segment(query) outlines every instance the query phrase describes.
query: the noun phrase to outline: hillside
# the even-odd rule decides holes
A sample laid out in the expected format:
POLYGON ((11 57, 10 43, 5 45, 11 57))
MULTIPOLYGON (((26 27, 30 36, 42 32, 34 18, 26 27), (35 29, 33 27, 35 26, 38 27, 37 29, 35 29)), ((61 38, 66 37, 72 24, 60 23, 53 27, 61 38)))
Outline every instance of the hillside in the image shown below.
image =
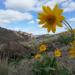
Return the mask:
MULTIPOLYGON (((68 50, 69 44, 73 39, 73 38, 70 31, 65 31, 67 32, 57 33, 59 34, 55 34, 51 35, 53 34, 48 34, 36 36, 36 38, 31 41, 32 44, 30 45, 35 46, 35 47, 38 51, 38 45, 39 47, 40 43, 44 43, 47 44, 49 50, 50 48, 51 50, 52 51, 57 48, 61 48, 59 49, 66 51, 67 48, 68 50)), ((74 34, 75 36, 75 29, 73 29, 74 34)))
POLYGON ((50 49, 52 51, 57 48, 62 48, 60 49, 66 51, 64 50, 68 49, 69 43, 70 42, 72 41, 71 34, 68 32, 64 32, 57 34, 52 35, 48 34, 42 35, 34 36, 31 34, 29 34, 25 32, 18 31, 14 31, 3 28, 0 27, 0 53, 1 57, 0 55, 1 58, 5 57, 9 57, 9 58, 14 56, 14 57, 18 56, 19 57, 24 56, 22 55, 26 56, 30 55, 32 53, 36 53, 38 50, 40 44, 42 43, 46 43, 48 47, 48 51, 50 49))
POLYGON ((25 33, 26 32, 17 31, 19 32, 16 31, 8 30, 4 28, 1 28, 0 26, 0 43, 2 41, 6 42, 7 41, 23 41, 27 42, 27 41, 31 40, 31 34, 25 33))
MULTIPOLYGON (((49 56, 49 57, 53 56, 53 53, 56 48, 60 49, 62 52, 62 56, 58 58, 57 57, 57 62, 62 63, 61 65, 63 64, 68 67, 65 68, 68 68, 72 73, 72 75, 75 75, 75 59, 70 59, 67 51, 68 51, 71 46, 70 43, 73 40, 71 35, 69 31, 68 32, 64 32, 57 34, 52 35, 48 34, 42 35, 34 36, 25 32, 18 31, 20 32, 9 30, 4 28, 0 28, 0 60, 4 60, 5 59, 6 61, 0 63, 2 67, 2 63, 3 64, 2 71, 6 73, 3 69, 3 68, 6 69, 6 65, 8 69, 9 67, 9 71, 7 68, 8 71, 6 72, 9 72, 9 75, 23 75, 21 74, 28 75, 33 75, 32 73, 33 63, 35 62, 34 57, 35 54, 39 51, 39 47, 41 43, 46 44, 47 46, 46 52, 49 56), (10 65, 8 65, 4 63, 8 63, 10 65)), ((75 30, 74 31, 75 33, 75 30)))
POLYGON ((33 50, 25 44, 26 42, 27 43, 32 39, 32 35, 25 32, 17 31, 19 32, 15 31, 14 31, 3 28, 0 27, 0 57, 2 58, 9 57, 7 56, 11 57, 16 56, 20 56, 24 54, 24 55, 28 54, 33 50), (24 44, 21 44, 23 41, 24 43, 24 44))

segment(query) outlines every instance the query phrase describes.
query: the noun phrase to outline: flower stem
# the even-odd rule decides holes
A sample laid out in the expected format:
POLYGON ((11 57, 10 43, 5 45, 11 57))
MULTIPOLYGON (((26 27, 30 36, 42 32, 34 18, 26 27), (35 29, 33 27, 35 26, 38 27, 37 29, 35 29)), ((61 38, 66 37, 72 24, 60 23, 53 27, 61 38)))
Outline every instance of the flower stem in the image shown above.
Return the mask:
POLYGON ((72 28, 69 23, 65 20, 63 22, 65 26, 69 29, 72 35, 72 36, 74 40, 74 33, 72 28))
POLYGON ((72 32, 73 30, 69 23, 65 20, 63 21, 68 25, 71 30, 72 32))

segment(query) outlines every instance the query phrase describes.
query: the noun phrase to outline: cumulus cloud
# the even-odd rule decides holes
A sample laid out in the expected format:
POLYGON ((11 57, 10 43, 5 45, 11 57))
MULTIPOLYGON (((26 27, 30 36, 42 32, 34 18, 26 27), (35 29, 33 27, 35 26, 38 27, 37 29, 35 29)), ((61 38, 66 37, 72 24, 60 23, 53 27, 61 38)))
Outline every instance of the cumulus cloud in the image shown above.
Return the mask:
POLYGON ((75 18, 70 18, 72 19, 68 19, 70 20, 68 21, 75 22, 75 18))
POLYGON ((75 2, 71 0, 49 0, 51 1, 43 0, 18 0, 20 1, 16 0, 6 0, 5 3, 6 8, 9 8, 22 11, 36 11, 37 12, 42 10, 41 7, 43 5, 47 5, 51 7, 52 8, 57 4, 61 4, 64 9, 65 13, 66 12, 74 11, 75 9, 75 2))
POLYGON ((67 1, 63 3, 62 4, 63 9, 64 7, 64 12, 70 12, 75 11, 75 2, 71 0, 67 1))
POLYGON ((5 3, 6 8, 17 9, 17 10, 30 11, 41 11, 42 10, 41 7, 43 5, 49 5, 52 9, 55 5, 55 4, 59 3, 59 4, 68 0, 49 0, 51 1, 43 0, 18 0, 20 1, 16 0, 6 0, 5 3))
POLYGON ((68 0, 51 0, 49 1, 45 0, 41 0, 36 2, 38 3, 34 5, 36 5, 37 6, 32 8, 34 9, 31 10, 38 12, 38 11, 42 11, 42 5, 49 6, 53 9, 56 4, 60 4, 68 0))
POLYGON ((28 23, 30 24, 34 24, 35 22, 36 21, 32 20, 28 23))
POLYGON ((0 25, 3 24, 11 23, 11 22, 24 20, 31 20, 32 19, 32 15, 29 13, 23 13, 13 10, 0 10, 0 25))
POLYGON ((6 8, 18 9, 18 10, 22 9, 20 10, 30 10, 35 6, 36 2, 36 0, 6 0, 5 2, 6 8))
POLYGON ((9 22, 11 21, 7 20, 0 19, 0 25, 4 25, 8 23, 11 23, 9 22))

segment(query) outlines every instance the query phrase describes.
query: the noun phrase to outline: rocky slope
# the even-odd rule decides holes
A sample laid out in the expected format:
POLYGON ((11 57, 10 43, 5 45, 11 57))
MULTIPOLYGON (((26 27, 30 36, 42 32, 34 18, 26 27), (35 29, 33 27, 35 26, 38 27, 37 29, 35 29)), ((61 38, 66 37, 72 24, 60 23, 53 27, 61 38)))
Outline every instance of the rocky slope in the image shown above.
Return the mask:
POLYGON ((33 35, 29 34, 25 32, 17 31, 19 32, 15 31, 14 31, 3 28, 0 27, 0 56, 1 58, 9 56, 10 57, 17 56, 21 56, 22 54, 22 57, 24 53, 24 55, 28 54, 27 55, 33 50, 28 46, 25 44, 27 43, 31 40, 33 35), (23 45, 22 43, 23 41, 23 45))
POLYGON ((69 45, 67 44, 72 41, 72 39, 69 32, 65 32, 53 35, 47 34, 38 36, 34 36, 31 34, 29 34, 25 32, 17 31, 19 32, 16 31, 8 30, 4 28, 1 28, 0 26, 0 53, 1 57, 0 55, 1 59, 3 57, 10 56, 11 57, 16 56, 14 57, 19 56, 20 57, 24 55, 24 56, 27 55, 31 54, 32 53, 36 53, 38 50, 40 43, 42 43, 42 42, 47 44, 48 48, 46 49, 51 50, 52 50, 52 51, 57 48, 61 48, 63 50, 69 49, 68 48, 69 45))

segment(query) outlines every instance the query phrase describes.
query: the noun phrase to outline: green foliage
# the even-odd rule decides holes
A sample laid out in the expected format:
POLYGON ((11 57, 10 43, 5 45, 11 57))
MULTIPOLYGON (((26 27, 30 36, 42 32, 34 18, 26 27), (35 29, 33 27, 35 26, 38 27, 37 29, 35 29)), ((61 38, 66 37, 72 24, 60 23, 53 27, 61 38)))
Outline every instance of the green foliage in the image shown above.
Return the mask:
POLYGON ((57 62, 56 58, 52 56, 53 57, 50 57, 45 54, 43 54, 41 58, 42 59, 37 60, 34 62, 32 72, 33 70, 33 75, 71 75, 70 71, 65 67, 65 64, 64 66, 62 65, 60 66, 57 62))
POLYGON ((60 38, 59 36, 58 41, 60 41, 62 43, 66 44, 66 45, 73 41, 73 37, 68 35, 60 35, 60 38))
POLYGON ((61 65, 58 65, 57 74, 55 75, 72 75, 70 71, 67 69, 65 65, 59 66, 61 65))
POLYGON ((58 71, 59 75, 71 75, 71 74, 66 68, 62 68, 64 69, 61 69, 58 71))
POLYGON ((57 67, 57 65, 55 57, 51 57, 51 58, 46 55, 42 55, 44 56, 40 59, 42 60, 39 60, 35 61, 34 65, 33 66, 33 75, 54 75, 57 67))

